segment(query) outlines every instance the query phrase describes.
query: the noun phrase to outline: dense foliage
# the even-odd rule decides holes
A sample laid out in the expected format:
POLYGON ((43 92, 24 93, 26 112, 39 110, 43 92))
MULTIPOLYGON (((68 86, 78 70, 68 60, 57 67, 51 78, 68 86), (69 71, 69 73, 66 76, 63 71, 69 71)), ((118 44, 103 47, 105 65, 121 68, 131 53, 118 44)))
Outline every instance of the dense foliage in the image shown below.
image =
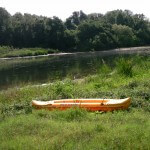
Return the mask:
POLYGON ((122 47, 141 46, 150 44, 150 23, 143 14, 134 14, 128 10, 116 10, 108 12, 105 15, 96 13, 94 14, 86 14, 81 11, 77 12, 73 12, 73 14, 63 22, 62 20, 57 17, 50 18, 42 16, 27 14, 22 15, 21 13, 17 13, 11 16, 4 8, 0 7, 0 45, 3 46, 5 45, 10 46, 17 48, 39 47, 57 49, 65 51, 94 51, 122 47))

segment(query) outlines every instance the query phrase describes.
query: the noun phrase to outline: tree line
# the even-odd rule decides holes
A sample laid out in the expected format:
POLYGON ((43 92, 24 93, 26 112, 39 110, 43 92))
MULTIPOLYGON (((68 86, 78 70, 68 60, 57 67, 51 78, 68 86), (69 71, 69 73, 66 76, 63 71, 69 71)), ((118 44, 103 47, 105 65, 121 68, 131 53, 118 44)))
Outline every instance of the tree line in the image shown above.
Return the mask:
POLYGON ((95 13, 90 14, 86 14, 82 11, 77 11, 73 12, 71 16, 64 21, 55 16, 52 18, 41 16, 33 15, 25 13, 26 14, 17 13, 12 15, 4 8, 0 7, 0 46, 11 46, 17 48, 39 47, 46 48, 58 49, 62 51, 70 52, 77 51, 95 51, 104 50, 123 47, 142 46, 150 44, 150 23, 148 19, 142 14, 134 14, 129 10, 118 10, 110 11, 105 14, 95 13))

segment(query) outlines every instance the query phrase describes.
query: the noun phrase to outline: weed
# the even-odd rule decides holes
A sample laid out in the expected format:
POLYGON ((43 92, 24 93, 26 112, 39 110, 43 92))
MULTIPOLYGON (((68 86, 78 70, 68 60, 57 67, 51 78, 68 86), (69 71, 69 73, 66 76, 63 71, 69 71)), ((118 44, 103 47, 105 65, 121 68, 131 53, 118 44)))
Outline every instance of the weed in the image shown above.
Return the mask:
POLYGON ((2 108, 1 113, 3 117, 12 116, 18 115, 21 114, 27 114, 32 112, 32 108, 30 104, 28 103, 24 103, 18 104, 14 103, 13 105, 3 105, 2 108))
POLYGON ((118 73, 119 73, 128 77, 132 77, 133 75, 133 61, 130 59, 121 58, 117 60, 116 61, 116 66, 118 73))

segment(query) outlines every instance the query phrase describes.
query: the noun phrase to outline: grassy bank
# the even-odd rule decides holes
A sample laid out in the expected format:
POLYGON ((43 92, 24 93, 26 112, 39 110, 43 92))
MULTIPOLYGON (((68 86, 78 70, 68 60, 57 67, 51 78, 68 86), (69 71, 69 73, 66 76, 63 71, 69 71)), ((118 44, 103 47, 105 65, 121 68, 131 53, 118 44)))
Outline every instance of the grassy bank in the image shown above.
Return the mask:
POLYGON ((30 56, 45 55, 53 53, 57 53, 60 51, 52 49, 36 48, 25 48, 19 49, 11 47, 5 46, 2 47, 0 47, 0 58, 13 57, 19 57, 30 56))
POLYGON ((131 57, 123 57, 115 59, 111 64, 104 61, 102 66, 99 69, 97 74, 76 80, 67 79, 43 86, 28 85, 20 89, 15 88, 0 92, 0 106, 1 110, 0 119, 0 149, 87 149, 144 149, 150 149, 149 138, 150 140, 150 64, 150 56, 133 56, 131 57), (50 112, 45 110, 37 111, 33 109, 30 104, 32 99, 48 100, 52 99, 71 98, 90 98, 88 97, 101 98, 118 98, 131 97, 132 103, 128 111, 119 111, 111 113, 101 113, 99 112, 91 113, 84 110, 72 109, 63 112, 55 111, 50 112))
POLYGON ((80 150, 82 149, 86 150, 97 149, 114 149, 118 150, 123 149, 143 149, 148 150, 150 147, 149 141, 150 137, 150 121, 148 112, 139 111, 123 112, 119 112, 103 114, 89 113, 85 111, 77 110, 68 110, 64 112, 59 112, 55 111, 51 112, 45 111, 32 112, 32 114, 26 115, 22 115, 14 117, 9 118, 2 122, 0 126, 0 142, 1 140, 0 148, 3 149, 52 149, 56 150, 65 149, 76 149, 80 150))

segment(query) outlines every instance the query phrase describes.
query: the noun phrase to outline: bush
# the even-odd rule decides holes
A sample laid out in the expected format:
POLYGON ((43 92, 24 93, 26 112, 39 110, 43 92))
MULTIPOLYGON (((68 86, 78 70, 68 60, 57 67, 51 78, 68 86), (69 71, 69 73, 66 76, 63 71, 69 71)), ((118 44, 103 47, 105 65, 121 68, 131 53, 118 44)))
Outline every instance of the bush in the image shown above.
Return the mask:
POLYGON ((30 104, 26 102, 27 103, 19 103, 21 104, 17 103, 18 104, 14 103, 13 105, 6 105, 8 106, 4 105, 2 107, 1 113, 3 117, 10 116, 14 116, 20 114, 27 114, 32 112, 32 108, 30 104))

